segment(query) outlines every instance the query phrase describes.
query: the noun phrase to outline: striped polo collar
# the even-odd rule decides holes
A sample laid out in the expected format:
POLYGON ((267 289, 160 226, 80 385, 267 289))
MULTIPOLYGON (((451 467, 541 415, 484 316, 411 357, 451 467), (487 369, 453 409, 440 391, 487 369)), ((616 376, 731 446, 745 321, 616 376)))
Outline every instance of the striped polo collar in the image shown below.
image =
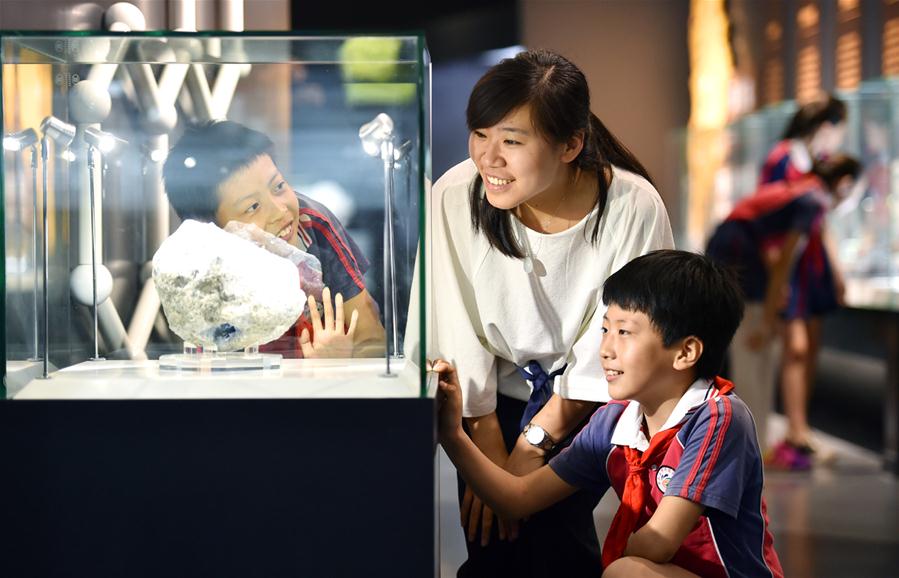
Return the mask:
MULTIPOLYGON (((649 448, 649 441, 643 431, 644 413, 639 402, 630 400, 621 415, 613 432, 611 443, 614 445, 630 447, 642 452, 649 448)), ((696 380, 685 392, 660 430, 665 430, 677 426, 684 418, 688 412, 706 401, 717 391, 714 385, 714 380, 702 378, 696 380)))

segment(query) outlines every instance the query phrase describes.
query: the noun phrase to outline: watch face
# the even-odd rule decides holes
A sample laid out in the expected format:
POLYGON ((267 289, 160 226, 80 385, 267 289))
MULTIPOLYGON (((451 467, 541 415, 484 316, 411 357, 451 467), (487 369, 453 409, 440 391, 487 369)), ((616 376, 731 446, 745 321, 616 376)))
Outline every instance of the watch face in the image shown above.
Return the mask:
POLYGON ((546 435, 544 430, 540 426, 532 425, 528 430, 526 435, 526 439, 529 443, 533 445, 537 445, 541 444, 544 440, 546 435))

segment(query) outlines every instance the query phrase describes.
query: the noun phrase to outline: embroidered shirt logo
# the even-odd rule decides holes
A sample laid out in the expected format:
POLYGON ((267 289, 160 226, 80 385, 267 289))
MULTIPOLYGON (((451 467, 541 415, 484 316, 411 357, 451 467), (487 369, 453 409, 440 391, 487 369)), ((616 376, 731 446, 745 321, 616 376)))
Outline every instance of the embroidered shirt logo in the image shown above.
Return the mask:
POLYGON ((657 470, 656 477, 656 483, 659 490, 664 494, 666 491, 675 471, 674 468, 667 466, 662 466, 657 470))

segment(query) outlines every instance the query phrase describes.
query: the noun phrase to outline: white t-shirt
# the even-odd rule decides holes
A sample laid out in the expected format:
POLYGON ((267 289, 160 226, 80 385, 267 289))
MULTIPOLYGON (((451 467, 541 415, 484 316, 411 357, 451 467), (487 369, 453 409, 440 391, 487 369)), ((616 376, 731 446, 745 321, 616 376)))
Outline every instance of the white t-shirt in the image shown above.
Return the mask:
POLYGON ((474 163, 469 159, 448 170, 433 186, 429 199, 427 249, 429 320, 428 358, 444 357, 456 366, 463 392, 463 416, 470 417, 485 415, 495 410, 497 392, 526 401, 531 388, 516 369, 536 359, 548 374, 568 363, 565 373, 555 379, 554 390, 565 398, 596 401, 610 400, 599 356, 603 310, 600 291, 606 278, 636 256, 674 245, 668 217, 658 192, 641 176, 615 167, 596 243, 591 242, 597 208, 568 230, 547 235, 528 229, 512 214, 513 226, 520 247, 529 246, 533 265, 530 273, 521 259, 510 258, 490 246, 485 234, 473 232, 468 191, 477 171, 474 163))

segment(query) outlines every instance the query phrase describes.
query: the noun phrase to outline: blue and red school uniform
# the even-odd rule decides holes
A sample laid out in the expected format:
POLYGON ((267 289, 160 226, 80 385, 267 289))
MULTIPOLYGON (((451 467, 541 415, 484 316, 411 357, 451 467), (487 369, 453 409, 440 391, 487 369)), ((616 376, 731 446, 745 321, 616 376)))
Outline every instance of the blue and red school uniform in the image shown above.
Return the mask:
POLYGON ((763 185, 780 181, 786 181, 790 182, 798 180, 808 175, 812 167, 812 159, 802 142, 790 139, 777 142, 767 156, 761 171, 759 185, 763 185))
POLYGON ((722 224, 718 226, 709 241, 706 252, 711 257, 732 267, 737 273, 747 301, 760 302, 764 300, 768 282, 768 269, 767 265, 781 249, 783 241, 788 233, 794 231, 806 236, 806 244, 791 274, 790 295, 784 309, 784 316, 789 319, 820 315, 836 308, 838 304, 831 265, 824 250, 822 233, 823 219, 831 203, 822 183, 816 176, 807 175, 794 181, 781 181, 761 186, 756 193, 741 200, 722 224))
MULTIPOLYGON (((805 318, 823 314, 837 308, 831 261, 823 241, 823 231, 820 225, 808 231, 807 244, 794 265, 790 280, 790 296, 783 315, 788 319, 805 318)), ((813 162, 808 150, 802 142, 788 139, 778 142, 769 153, 761 171, 759 185, 766 185, 778 182, 796 183, 808 178, 813 162)))
MULTIPOLYGON (((333 213, 323 205, 304 195, 296 193, 299 203, 299 220, 298 235, 302 249, 318 258, 322 268, 322 282, 331 290, 332 299, 338 292, 342 294, 345 302, 365 291, 364 276, 370 265, 362 252, 333 213)), ((308 330, 311 338, 314 329, 308 316, 305 312, 294 325, 278 339, 263 346, 262 350, 280 353, 290 356, 302 357, 300 337, 304 328, 308 330)))
MULTIPOLYGON (((645 470, 645 484, 651 489, 635 529, 645 525, 664 496, 679 496, 704 506, 703 514, 672 559, 672 563, 704 577, 772 576, 782 577, 783 573, 768 527, 765 501, 762 496, 763 480, 762 460, 751 412, 738 396, 718 390, 725 380, 697 380, 685 393, 660 431, 679 428, 663 457, 645 470)), ((639 403, 614 401, 599 409, 569 447, 549 462, 552 470, 570 485, 601 492, 610 485, 622 497, 628 472, 624 447, 645 451, 649 444, 643 431, 643 414, 639 403)))

